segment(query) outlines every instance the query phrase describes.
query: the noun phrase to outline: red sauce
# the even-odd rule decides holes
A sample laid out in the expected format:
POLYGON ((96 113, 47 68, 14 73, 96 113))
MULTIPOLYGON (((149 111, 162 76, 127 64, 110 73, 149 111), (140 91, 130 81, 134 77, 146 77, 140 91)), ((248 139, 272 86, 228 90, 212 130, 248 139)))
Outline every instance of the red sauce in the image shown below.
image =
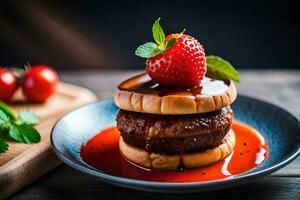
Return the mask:
POLYGON ((244 124, 238 122, 234 122, 232 127, 236 135, 236 145, 233 153, 224 160, 209 166, 188 170, 183 171, 185 172, 173 171, 165 171, 142 168, 126 160, 121 154, 118 147, 118 143, 120 135, 118 130, 114 127, 105 130, 96 135, 81 147, 81 155, 83 160, 89 165, 108 174, 135 179, 165 182, 192 182, 207 181, 228 178, 234 175, 242 173, 255 167, 264 161, 268 155, 268 150, 266 142, 262 135, 252 128, 244 124))

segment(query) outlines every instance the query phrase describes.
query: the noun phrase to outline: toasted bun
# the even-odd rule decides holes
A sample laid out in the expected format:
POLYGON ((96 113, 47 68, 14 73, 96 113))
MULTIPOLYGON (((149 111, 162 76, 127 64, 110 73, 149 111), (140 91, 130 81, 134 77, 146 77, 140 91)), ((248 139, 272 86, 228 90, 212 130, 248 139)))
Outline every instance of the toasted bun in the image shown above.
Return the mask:
POLYGON ((235 144, 235 135, 232 129, 231 129, 224 138, 224 142, 216 148, 204 151, 187 154, 169 155, 165 155, 153 153, 148 152, 140 148, 132 146, 128 144, 123 141, 122 137, 120 137, 119 146, 120 150, 125 157, 130 161, 138 165, 148 168, 152 168, 164 170, 176 170, 181 164, 185 168, 195 168, 212 164, 224 159, 231 154, 234 148, 235 144))
POLYGON ((119 85, 115 92, 114 98, 117 106, 122 109, 130 111, 158 114, 187 114, 204 113, 213 111, 229 105, 236 99, 237 93, 235 85, 232 81, 217 81, 206 77, 202 82, 202 90, 198 95, 193 95, 192 92, 180 90, 177 92, 171 91, 170 93, 162 95, 159 94, 159 89, 154 90, 148 89, 148 91, 140 87, 149 87, 149 84, 153 83, 149 77, 144 73, 127 80, 119 85))

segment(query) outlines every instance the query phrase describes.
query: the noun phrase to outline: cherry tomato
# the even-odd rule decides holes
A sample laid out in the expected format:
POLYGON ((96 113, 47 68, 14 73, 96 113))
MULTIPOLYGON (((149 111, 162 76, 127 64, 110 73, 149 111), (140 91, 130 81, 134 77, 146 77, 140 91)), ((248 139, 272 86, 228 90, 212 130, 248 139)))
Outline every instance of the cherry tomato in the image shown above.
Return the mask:
POLYGON ((16 78, 14 74, 8 70, 4 68, 0 67, 0 100, 6 102, 8 102, 12 97, 16 90, 18 86, 16 80, 16 78))
POLYGON ((22 88, 23 92, 27 99, 31 102, 41 103, 47 100, 55 91, 59 78, 57 72, 52 68, 48 66, 42 65, 35 65, 37 66, 32 66, 25 74, 24 79, 22 84, 22 88))

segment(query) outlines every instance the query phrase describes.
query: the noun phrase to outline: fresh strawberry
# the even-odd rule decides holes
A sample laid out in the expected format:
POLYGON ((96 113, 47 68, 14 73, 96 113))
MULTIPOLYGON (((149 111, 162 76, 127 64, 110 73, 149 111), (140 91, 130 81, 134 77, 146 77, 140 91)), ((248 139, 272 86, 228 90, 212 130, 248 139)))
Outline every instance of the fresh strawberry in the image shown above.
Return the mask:
POLYGON ((144 58, 148 58, 146 62, 146 69, 150 77, 156 82, 163 86, 183 88, 191 88, 199 85, 206 72, 206 62, 204 50, 201 44, 194 38, 188 35, 182 34, 171 34, 165 38, 164 32, 159 24, 159 19, 155 21, 155 22, 152 28, 154 40, 155 40, 157 44, 150 42, 140 46, 136 51, 136 55, 144 58))
POLYGON ((153 80, 164 86, 176 87, 185 88, 191 88, 198 85, 203 78, 206 72, 206 63, 204 50, 201 44, 197 40, 190 36, 182 34, 170 34, 166 39, 167 42, 170 38, 176 38, 177 40, 173 46, 163 53, 151 58, 148 58, 146 62, 146 68, 148 73, 153 80))

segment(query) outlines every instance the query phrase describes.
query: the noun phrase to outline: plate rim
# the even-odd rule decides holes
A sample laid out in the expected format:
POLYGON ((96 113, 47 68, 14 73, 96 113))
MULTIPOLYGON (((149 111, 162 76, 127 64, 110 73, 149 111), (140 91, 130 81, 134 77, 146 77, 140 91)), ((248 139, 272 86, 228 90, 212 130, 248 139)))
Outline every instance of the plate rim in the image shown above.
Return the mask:
MULTIPOLYGON (((105 98, 85 105, 75 109, 67 113, 58 119, 54 125, 51 130, 50 138, 50 142, 53 150, 57 157, 70 167, 79 171, 93 176, 105 182, 117 185, 121 185, 125 188, 124 184, 128 184, 126 188, 133 188, 137 189, 136 186, 140 187, 144 187, 151 186, 147 191, 155 190, 172 189, 176 189, 180 188, 185 189, 194 189, 200 187, 204 187, 221 186, 212 190, 216 190, 232 186, 243 182, 242 184, 250 182, 254 179, 270 174, 283 167, 295 160, 300 154, 300 146, 288 156, 281 161, 264 169, 259 170, 251 172, 247 174, 240 174, 234 175, 228 178, 223 179, 200 182, 175 183, 167 182, 149 181, 134 179, 123 177, 111 175, 107 174, 88 165, 83 163, 84 165, 77 163, 63 155, 58 149, 55 145, 54 138, 55 130, 60 121, 67 116, 77 111, 86 107, 106 101, 112 101, 113 103, 113 98, 105 98)), ((288 114, 298 123, 300 123, 299 117, 293 113, 288 110, 281 107, 273 103, 270 103, 266 101, 252 97, 247 95, 239 94, 237 98, 243 98, 248 99, 252 101, 259 101, 260 103, 275 107, 280 110, 288 114)), ((176 191, 183 193, 189 191, 176 191)))

